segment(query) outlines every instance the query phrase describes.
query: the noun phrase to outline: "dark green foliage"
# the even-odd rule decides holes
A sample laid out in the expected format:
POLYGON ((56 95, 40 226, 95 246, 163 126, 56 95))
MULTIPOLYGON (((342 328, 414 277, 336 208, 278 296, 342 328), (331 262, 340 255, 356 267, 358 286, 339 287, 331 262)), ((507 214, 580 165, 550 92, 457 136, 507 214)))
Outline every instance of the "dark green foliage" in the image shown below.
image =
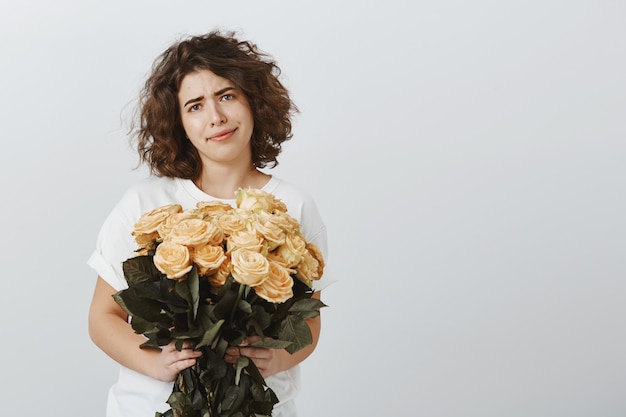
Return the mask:
POLYGON ((151 256, 140 256, 124 261, 123 269, 130 288, 114 294, 114 299, 131 317, 130 323, 134 331, 148 338, 142 348, 157 348, 175 340, 179 350, 186 341, 203 353, 195 365, 179 373, 168 401, 172 409, 164 413, 156 413, 156 417, 230 417, 271 416, 273 407, 278 401, 273 391, 268 387, 252 360, 242 356, 236 366, 228 365, 223 358, 228 345, 239 345, 247 336, 261 336, 260 340, 251 346, 269 348, 284 348, 291 354, 311 343, 312 337, 305 319, 317 316, 324 305, 321 301, 311 298, 312 290, 294 278, 294 296, 283 304, 273 304, 257 296, 252 288, 239 284, 229 277, 218 294, 212 294, 208 282, 199 277, 195 265, 183 281, 170 280, 155 268, 151 256))

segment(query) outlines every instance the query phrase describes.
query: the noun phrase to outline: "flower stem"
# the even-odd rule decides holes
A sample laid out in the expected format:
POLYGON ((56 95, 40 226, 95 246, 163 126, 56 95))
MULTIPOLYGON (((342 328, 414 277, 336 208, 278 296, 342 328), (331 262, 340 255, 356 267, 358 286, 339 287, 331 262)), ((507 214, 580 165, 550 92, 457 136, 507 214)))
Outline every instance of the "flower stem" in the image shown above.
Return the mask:
POLYGON ((239 302, 241 299, 243 295, 245 289, 245 285, 241 284, 236 284, 239 285, 238 291, 237 298, 236 298, 232 308, 229 322, 232 323, 234 319, 235 314, 237 310, 239 302))

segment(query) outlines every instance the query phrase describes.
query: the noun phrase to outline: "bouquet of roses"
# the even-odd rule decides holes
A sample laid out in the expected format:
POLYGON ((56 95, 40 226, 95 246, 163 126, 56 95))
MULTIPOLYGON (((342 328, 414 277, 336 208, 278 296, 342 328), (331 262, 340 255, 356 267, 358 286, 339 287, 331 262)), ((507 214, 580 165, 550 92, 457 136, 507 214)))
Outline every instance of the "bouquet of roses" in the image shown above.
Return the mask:
POLYGON ((147 339, 141 348, 159 348, 174 340, 179 350, 187 343, 203 353, 195 365, 178 374, 168 403, 172 408, 158 417, 224 417, 270 416, 278 398, 267 385, 252 360, 242 355, 234 366, 225 362, 224 355, 228 346, 241 344, 245 337, 260 336, 260 340, 250 346, 273 348, 284 348, 291 354, 311 343, 312 337, 305 319, 316 317, 324 303, 312 297, 312 282, 322 277, 324 261, 319 248, 305 240, 298 222, 288 214, 285 204, 271 194, 255 189, 239 189, 235 207, 219 202, 200 202, 194 209, 184 210, 177 203, 161 207, 144 214, 137 223, 132 233, 138 245, 137 255, 123 262, 123 271, 129 287, 114 295, 115 300, 129 315, 132 328, 147 339))

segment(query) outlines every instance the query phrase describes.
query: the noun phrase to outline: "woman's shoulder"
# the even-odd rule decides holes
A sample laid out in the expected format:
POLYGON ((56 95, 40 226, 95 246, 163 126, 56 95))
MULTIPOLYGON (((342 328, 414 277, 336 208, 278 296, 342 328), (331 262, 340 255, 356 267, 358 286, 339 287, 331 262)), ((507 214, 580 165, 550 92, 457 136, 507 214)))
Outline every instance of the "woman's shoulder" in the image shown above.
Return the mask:
POLYGON ((311 228, 318 229, 324 226, 319 213, 317 205, 312 195, 300 185, 279 178, 273 177, 270 183, 263 190, 272 194, 283 202, 287 207, 288 213, 297 219, 302 222, 311 223, 311 228))
POLYGON ((181 186, 181 182, 178 178, 160 177, 151 175, 141 179, 130 185, 124 193, 116 206, 116 210, 127 213, 131 216, 135 217, 154 208, 174 202, 181 186))
POLYGON ((175 186, 177 179, 168 177, 150 175, 136 181, 129 186, 125 194, 136 195, 148 195, 157 192, 161 192, 165 189, 170 188, 175 186))
POLYGON ((264 191, 271 193, 284 202, 289 205, 287 201, 302 204, 314 204, 314 200, 310 193, 301 186, 289 181, 273 176, 268 184, 264 187, 264 191))

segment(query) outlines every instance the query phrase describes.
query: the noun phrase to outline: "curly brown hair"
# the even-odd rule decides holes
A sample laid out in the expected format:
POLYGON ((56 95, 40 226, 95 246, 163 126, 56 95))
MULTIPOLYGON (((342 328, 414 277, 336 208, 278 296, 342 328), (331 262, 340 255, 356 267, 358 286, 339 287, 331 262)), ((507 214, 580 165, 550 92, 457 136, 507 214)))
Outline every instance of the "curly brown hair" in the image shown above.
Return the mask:
POLYGON ((159 176, 195 179, 201 174, 202 164, 198 152, 187 138, 181 121, 179 104, 177 95, 183 78, 190 73, 207 70, 230 81, 244 93, 250 104, 254 121, 254 127, 251 139, 252 161, 255 167, 276 166, 282 143, 292 137, 292 115, 298 111, 285 88, 278 78, 281 72, 273 59, 251 42, 237 40, 234 32, 213 31, 204 35, 189 37, 172 45, 157 58, 141 92, 138 113, 138 127, 134 130, 140 161, 148 164, 152 173, 159 176))

